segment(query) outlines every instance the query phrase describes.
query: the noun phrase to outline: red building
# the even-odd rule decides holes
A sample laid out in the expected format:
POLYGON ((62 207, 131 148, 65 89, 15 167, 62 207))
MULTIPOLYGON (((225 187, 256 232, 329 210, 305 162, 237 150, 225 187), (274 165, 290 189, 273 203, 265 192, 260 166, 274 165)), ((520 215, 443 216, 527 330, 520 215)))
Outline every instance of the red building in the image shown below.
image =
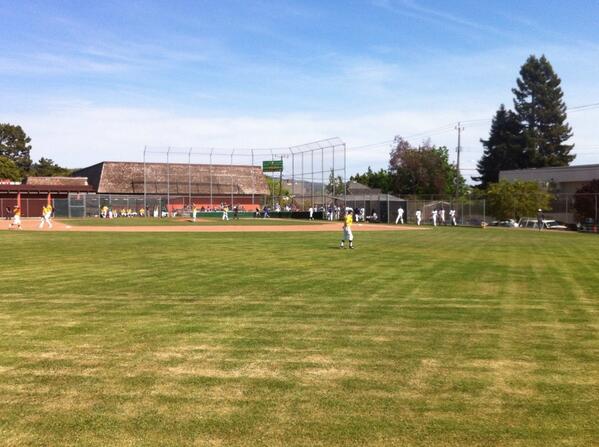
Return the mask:
POLYGON ((6 181, 0 181, 0 216, 4 218, 11 214, 14 206, 18 204, 21 208, 23 217, 40 217, 42 208, 49 202, 53 204, 55 199, 67 199, 69 194, 78 194, 94 192, 93 186, 88 185, 86 178, 76 177, 28 177, 23 184, 16 184, 6 181))

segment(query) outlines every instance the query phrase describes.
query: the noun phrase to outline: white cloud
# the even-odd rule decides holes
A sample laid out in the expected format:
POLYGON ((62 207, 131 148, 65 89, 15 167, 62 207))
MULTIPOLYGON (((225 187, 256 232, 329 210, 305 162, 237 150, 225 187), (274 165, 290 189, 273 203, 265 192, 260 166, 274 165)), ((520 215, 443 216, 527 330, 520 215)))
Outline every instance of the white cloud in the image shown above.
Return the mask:
MULTIPOLYGON (((215 148, 216 153, 223 154, 219 162, 229 162, 224 155, 235 149, 237 154, 249 154, 249 149, 274 148, 287 147, 322 139, 337 136, 348 144, 348 175, 363 170, 369 165, 376 169, 387 166, 390 142, 396 134, 400 134, 416 144, 430 136, 434 144, 447 146, 454 161, 457 134, 452 124, 456 118, 456 110, 451 108, 439 108, 435 110, 414 110, 374 113, 351 113, 333 116, 322 113, 257 117, 248 115, 211 116, 198 114, 182 114, 171 111, 147 108, 99 107, 89 102, 63 102, 53 108, 33 113, 10 113, 2 118, 7 121, 20 124, 32 138, 34 158, 49 157, 61 164, 71 167, 81 167, 105 160, 120 160, 141 161, 144 146, 190 148, 215 148), (370 147, 353 150, 352 148, 379 142, 370 147)), ((595 124, 599 116, 599 109, 570 114, 569 121, 574 129, 578 164, 599 162, 599 141, 596 137, 595 124)), ((473 169, 482 152, 479 139, 488 137, 489 122, 465 123, 462 138, 462 168, 473 169)), ((472 110, 467 118, 491 117, 493 112, 480 107, 472 110)), ((195 162, 206 162, 207 158, 197 156, 195 162)), ((249 158, 238 157, 235 162, 247 162, 249 158)), ((473 171, 464 171, 465 176, 474 175, 473 171)), ((185 157, 181 155, 179 161, 186 161, 185 157)))
MULTIPOLYGON (((338 136, 346 142, 349 148, 393 138, 397 133, 408 135, 432 128, 451 121, 453 113, 449 111, 421 112, 394 112, 375 114, 332 116, 321 114, 290 114, 276 117, 226 116, 217 117, 184 115, 155 109, 148 109, 99 107, 85 103, 63 104, 58 107, 38 113, 16 114, 7 116, 8 121, 19 123, 32 138, 34 157, 48 156, 63 165, 74 167, 87 165, 104 160, 141 160, 144 146, 209 148, 214 147, 220 152, 236 148, 239 154, 245 148, 287 147, 334 136, 338 136)), ((380 167, 387 165, 389 146, 383 144, 375 147, 349 152, 348 165, 350 172, 362 169, 369 165, 380 167)))

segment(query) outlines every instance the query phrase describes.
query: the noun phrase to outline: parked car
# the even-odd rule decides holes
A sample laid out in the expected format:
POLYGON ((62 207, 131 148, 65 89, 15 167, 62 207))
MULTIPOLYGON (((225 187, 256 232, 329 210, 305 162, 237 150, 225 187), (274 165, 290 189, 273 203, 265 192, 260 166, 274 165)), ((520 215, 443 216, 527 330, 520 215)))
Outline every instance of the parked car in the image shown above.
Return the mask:
POLYGON ((492 226, 505 227, 516 228, 518 227, 518 223, 513 219, 508 219, 510 220, 493 221, 490 225, 492 226))
MULTIPOLYGON (((551 219, 545 219, 541 222, 543 222, 543 229, 556 230, 565 230, 568 228, 561 223, 555 220, 551 219)), ((521 228, 538 229, 538 224, 536 218, 521 218, 517 225, 521 228)))

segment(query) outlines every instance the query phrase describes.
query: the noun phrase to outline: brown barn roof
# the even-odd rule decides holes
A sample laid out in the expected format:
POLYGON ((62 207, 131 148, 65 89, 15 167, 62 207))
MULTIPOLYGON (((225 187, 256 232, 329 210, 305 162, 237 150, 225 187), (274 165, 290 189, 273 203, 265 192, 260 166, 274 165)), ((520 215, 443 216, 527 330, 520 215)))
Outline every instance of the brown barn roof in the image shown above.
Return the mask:
POLYGON ((68 177, 56 176, 54 177, 27 177, 25 184, 29 185, 62 186, 88 186, 87 177, 68 177))
MULTIPOLYGON (((191 179, 191 194, 209 194, 212 186, 212 194, 251 194, 264 195, 268 194, 268 187, 264 176, 260 167, 239 165, 219 165, 163 163, 145 163, 145 170, 147 194, 166 194, 169 188, 171 194, 189 194, 189 179, 191 179)), ((78 176, 85 176, 98 193, 129 194, 140 194, 144 192, 144 163, 138 162, 102 162, 73 173, 78 176)))
POLYGON ((83 186, 71 185, 36 185, 26 184, 12 185, 0 184, 0 194, 15 194, 19 192, 28 194, 67 193, 93 193, 94 191, 92 187, 88 185, 83 186))

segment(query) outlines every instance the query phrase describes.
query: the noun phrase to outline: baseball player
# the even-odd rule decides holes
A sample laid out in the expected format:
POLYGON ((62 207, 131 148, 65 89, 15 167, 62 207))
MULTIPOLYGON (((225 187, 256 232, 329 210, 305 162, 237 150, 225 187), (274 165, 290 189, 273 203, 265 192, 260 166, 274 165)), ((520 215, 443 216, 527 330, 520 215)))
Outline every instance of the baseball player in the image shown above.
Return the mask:
POLYGON ((16 206, 13 209, 13 216, 11 224, 10 223, 9 228, 11 228, 15 227, 20 230, 22 229, 21 222, 21 211, 20 207, 16 206))
POLYGON ((443 207, 439 212, 441 220, 441 224, 444 225, 446 225, 445 216, 445 210, 443 207))
POLYGON ((415 214, 417 222, 417 225, 420 226, 421 224, 422 213, 420 209, 417 209, 416 213, 415 214))
POLYGON ((51 218, 52 210, 52 206, 49 204, 42 208, 42 214, 41 221, 39 227, 41 230, 45 224, 43 223, 47 223, 49 228, 51 229, 52 227, 51 218))
POLYGON ((353 221, 352 210, 347 210, 344 218, 343 229, 343 237, 340 244, 340 248, 343 249, 345 240, 348 240, 350 249, 353 249, 353 236, 351 228, 353 221))
POLYGON ((228 206, 224 206, 222 212, 223 212, 222 216, 222 220, 225 221, 225 220, 227 221, 229 220, 228 213, 228 206))
POLYGON ((451 209, 449 212, 450 219, 451 221, 451 225, 453 226, 457 226, 456 217, 456 211, 455 209, 451 209))
POLYGON ((401 223, 402 225, 404 224, 403 217, 404 211, 402 207, 398 208, 398 213, 395 224, 401 223))
POLYGON ((437 210, 432 210, 432 214, 433 226, 437 227, 437 210))
POLYGON ((197 211, 197 207, 194 205, 192 209, 192 221, 195 222, 196 222, 197 211))

